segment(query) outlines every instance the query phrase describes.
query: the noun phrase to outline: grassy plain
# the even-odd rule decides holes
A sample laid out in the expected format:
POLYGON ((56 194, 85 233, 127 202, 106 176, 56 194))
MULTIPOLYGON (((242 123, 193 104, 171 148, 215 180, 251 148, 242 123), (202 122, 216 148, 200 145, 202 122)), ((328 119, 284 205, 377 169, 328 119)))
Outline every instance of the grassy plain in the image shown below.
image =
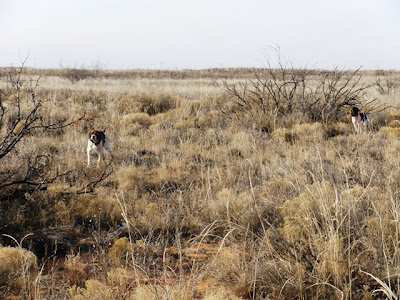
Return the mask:
MULTIPOLYGON (((400 113, 394 108, 372 113, 373 125, 369 131, 356 136, 346 111, 341 109, 338 120, 325 119, 319 123, 295 115, 284 115, 267 130, 255 126, 249 116, 238 117, 237 105, 224 86, 224 82, 238 85, 253 78, 254 70, 245 69, 189 71, 102 71, 94 77, 71 82, 55 70, 27 70, 26 76, 40 77, 37 96, 45 100, 40 113, 44 119, 52 123, 85 115, 82 121, 55 131, 33 131, 20 142, 0 167, 2 174, 16 165, 23 155, 37 151, 51 155, 51 172, 72 170, 35 193, 2 198, 0 227, 3 246, 0 250, 0 283, 2 296, 11 298, 21 295, 28 299, 343 299, 393 298, 399 293, 400 257, 400 113), (86 167, 87 132, 91 129, 106 129, 111 145, 112 157, 106 151, 105 162, 86 167), (8 245, 14 246, 28 233, 21 245, 36 254, 36 266, 30 252, 21 249, 20 254, 12 253, 8 245), (97 185, 89 185, 103 174, 107 174, 97 185), (13 263, 5 263, 7 255, 14 258, 13 263)), ((363 71, 359 84, 370 85, 360 100, 375 99, 374 105, 400 106, 400 73, 385 71, 363 71)), ((13 93, 3 79, 1 86, 3 103, 12 101, 13 93)), ((316 71, 312 80, 317 85, 320 74, 316 71)))

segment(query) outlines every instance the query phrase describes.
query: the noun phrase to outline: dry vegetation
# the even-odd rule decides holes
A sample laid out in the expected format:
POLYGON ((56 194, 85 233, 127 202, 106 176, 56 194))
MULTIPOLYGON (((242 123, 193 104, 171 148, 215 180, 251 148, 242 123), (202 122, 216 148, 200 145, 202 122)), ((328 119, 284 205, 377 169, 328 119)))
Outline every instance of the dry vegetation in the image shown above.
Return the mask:
POLYGON ((0 149, 0 189, 0 277, 0 297, 34 299, 364 299, 396 298, 399 293, 400 255, 400 114, 394 107, 400 105, 400 74, 393 71, 345 71, 294 70, 283 65, 281 69, 252 70, 246 69, 187 71, 99 71, 95 75, 72 80, 65 76, 65 70, 45 70, 25 69, 19 74, 3 68, 0 84, 1 139, 21 137, 8 153, 0 149), (87 168, 85 153, 87 131, 106 128, 114 158, 106 153, 104 163, 87 168), (357 104, 372 112, 373 124, 369 132, 355 135, 346 112, 350 104, 357 104), (39 103, 34 120, 27 114, 39 103))

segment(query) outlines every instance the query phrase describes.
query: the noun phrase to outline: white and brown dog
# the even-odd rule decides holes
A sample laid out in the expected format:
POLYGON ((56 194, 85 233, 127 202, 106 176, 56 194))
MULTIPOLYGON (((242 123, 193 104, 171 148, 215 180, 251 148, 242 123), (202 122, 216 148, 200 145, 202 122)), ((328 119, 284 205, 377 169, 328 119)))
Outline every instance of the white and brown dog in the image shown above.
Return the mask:
POLYGON ((357 133, 361 133, 363 127, 366 129, 370 121, 370 119, 367 113, 364 113, 360 112, 358 108, 354 106, 349 110, 350 116, 351 116, 353 125, 357 133))
POLYGON ((110 150, 109 141, 105 133, 105 130, 101 131, 93 130, 89 132, 89 136, 87 148, 88 166, 90 166, 91 158, 91 151, 94 150, 98 152, 99 153, 98 160, 98 164, 103 159, 104 155, 104 147, 110 154, 110 150))

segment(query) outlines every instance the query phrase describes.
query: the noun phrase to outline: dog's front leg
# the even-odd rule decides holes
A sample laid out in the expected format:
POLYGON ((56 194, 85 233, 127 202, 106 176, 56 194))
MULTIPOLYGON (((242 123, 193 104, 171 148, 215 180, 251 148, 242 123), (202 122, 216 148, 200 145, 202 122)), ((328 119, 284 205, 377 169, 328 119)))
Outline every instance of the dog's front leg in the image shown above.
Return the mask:
POLYGON ((99 151, 98 164, 103 160, 103 151, 101 150, 99 151))
POLYGON ((90 153, 90 149, 88 146, 87 151, 87 158, 88 166, 90 166, 91 158, 90 153))
POLYGON ((361 130, 360 125, 358 122, 355 122, 353 123, 356 133, 359 134, 360 132, 360 128, 361 130))
POLYGON ((359 127, 357 123, 354 124, 354 125, 356 133, 358 134, 359 132, 359 127))

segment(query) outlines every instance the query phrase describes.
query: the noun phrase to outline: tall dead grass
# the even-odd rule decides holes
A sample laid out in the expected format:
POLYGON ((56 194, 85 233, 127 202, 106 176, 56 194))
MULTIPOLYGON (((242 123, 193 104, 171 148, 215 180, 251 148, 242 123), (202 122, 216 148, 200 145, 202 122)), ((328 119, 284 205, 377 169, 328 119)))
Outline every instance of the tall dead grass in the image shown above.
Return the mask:
MULTIPOLYGON (((293 298, 314 299, 365 298, 398 292, 399 248, 399 145, 397 129, 400 116, 395 109, 383 113, 369 132, 356 136, 344 110, 338 123, 302 123, 297 117, 280 121, 282 125, 269 132, 257 131, 249 119, 241 123, 234 117, 221 83, 212 79, 132 79, 92 78, 72 83, 56 76, 42 77, 40 96, 46 98, 42 117, 51 122, 79 116, 85 110, 88 117, 79 123, 53 133, 37 132, 18 145, 17 152, 26 154, 40 147, 53 154, 56 170, 73 170, 33 196, 24 194, 25 203, 20 206, 1 206, 1 233, 24 236, 28 231, 41 236, 46 228, 62 229, 69 228, 80 234, 83 238, 69 248, 71 252, 61 269, 53 270, 52 284, 60 288, 46 288, 47 281, 38 281, 36 286, 44 297, 67 294, 73 299, 102 298, 131 299, 215 299, 264 298, 283 299, 293 298), (98 167, 87 168, 85 153, 87 130, 105 128, 110 140, 113 156, 106 156, 106 161, 98 167), (106 168, 112 168, 112 174, 89 191, 90 185, 106 168), (88 276, 79 281, 75 275, 84 273, 88 276), (88 251, 93 259, 83 259, 88 251)), ((378 101, 398 106, 390 93, 378 101)), ((1 171, 17 164, 17 156, 11 156, 1 171)), ((372 98, 379 94, 372 86, 365 95, 372 98)), ((375 74, 370 74, 363 79, 367 85, 375 74)))

